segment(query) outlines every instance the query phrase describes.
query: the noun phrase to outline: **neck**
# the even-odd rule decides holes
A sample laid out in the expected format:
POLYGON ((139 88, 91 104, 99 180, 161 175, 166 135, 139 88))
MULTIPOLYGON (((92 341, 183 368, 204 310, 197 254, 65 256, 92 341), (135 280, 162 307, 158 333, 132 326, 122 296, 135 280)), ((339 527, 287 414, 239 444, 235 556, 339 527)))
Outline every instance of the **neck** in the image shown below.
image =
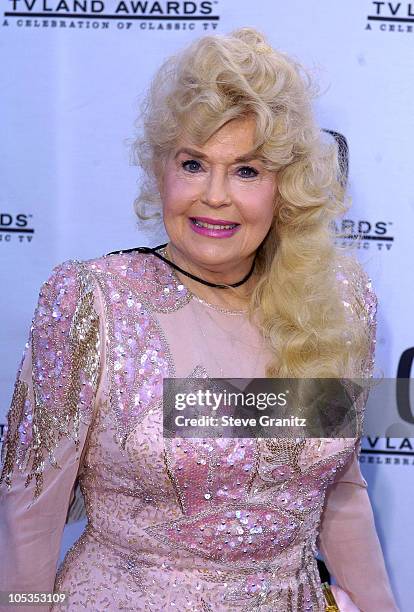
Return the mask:
MULTIPOLYGON (((253 288, 257 281, 257 279, 254 273, 247 281, 238 287, 226 289, 210 287, 190 278, 176 270, 176 273, 182 283, 194 294, 208 302, 213 303, 218 306, 233 309, 246 309, 248 302, 249 291, 253 288)), ((226 283, 231 284, 239 281, 248 273, 253 263, 253 258, 248 259, 244 266, 236 266, 230 271, 227 269, 225 273, 196 265, 193 261, 189 261, 169 242, 165 250, 165 256, 171 261, 179 266, 184 270, 193 274, 201 279, 218 284, 226 283)))

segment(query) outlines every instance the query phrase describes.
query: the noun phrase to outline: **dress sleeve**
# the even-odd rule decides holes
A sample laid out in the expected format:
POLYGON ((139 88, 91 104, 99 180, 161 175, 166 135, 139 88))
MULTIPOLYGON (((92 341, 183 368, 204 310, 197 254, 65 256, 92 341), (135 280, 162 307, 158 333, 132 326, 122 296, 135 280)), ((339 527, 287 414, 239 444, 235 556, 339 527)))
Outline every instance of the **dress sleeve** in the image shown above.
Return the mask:
MULTIPOLYGON (((375 524, 373 512, 368 493, 368 485, 361 473, 359 462, 361 447, 361 436, 358 436, 350 461, 336 474, 336 478, 328 487, 320 527, 318 546, 330 574, 334 576, 336 582, 349 596, 362 612, 399 612, 391 588, 375 524)), ((365 320, 368 337, 369 351, 361 366, 362 377, 372 377, 373 373, 375 347, 377 299, 370 280, 359 266, 353 273, 353 279, 347 279, 353 287, 356 306, 353 311, 365 320)))
MULTIPOLYGON (((16 379, 13 396, 7 417, 7 431, 1 454, 0 495, 0 591, 53 592, 62 534, 81 455, 94 412, 100 368, 100 320, 98 302, 87 267, 80 262, 69 261, 57 266, 41 288, 29 336, 16 379)), ((0 611, 9 612, 22 608, 18 606, 0 604, 0 611)), ((30 610, 41 611, 50 610, 50 605, 32 605, 30 610)))

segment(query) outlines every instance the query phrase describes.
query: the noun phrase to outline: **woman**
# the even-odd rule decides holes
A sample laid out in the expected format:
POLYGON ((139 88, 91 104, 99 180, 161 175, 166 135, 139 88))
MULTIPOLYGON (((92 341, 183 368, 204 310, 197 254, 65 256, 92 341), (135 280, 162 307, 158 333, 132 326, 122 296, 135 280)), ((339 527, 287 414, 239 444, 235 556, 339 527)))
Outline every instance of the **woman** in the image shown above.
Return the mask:
POLYGON ((0 573, 0 590, 68 592, 70 610, 291 611, 324 611, 326 606, 315 559, 318 547, 339 586, 333 589, 343 610, 390 612, 396 610, 373 520, 366 484, 359 470, 360 439, 162 439, 162 382, 165 377, 313 377, 372 376, 374 350, 376 297, 364 272, 352 258, 336 251, 330 223, 343 209, 335 148, 324 142, 312 116, 309 88, 298 64, 271 48, 256 30, 243 28, 228 36, 204 37, 164 64, 154 79, 141 119, 144 133, 134 143, 135 156, 147 174, 136 205, 140 218, 150 218, 145 205, 162 214, 169 241, 161 249, 118 252, 86 262, 70 261, 57 266, 41 290, 27 348, 22 361, 9 414, 1 480, 1 543, 9 553, 0 573), (61 535, 77 474, 85 497, 88 525, 55 575, 61 535))

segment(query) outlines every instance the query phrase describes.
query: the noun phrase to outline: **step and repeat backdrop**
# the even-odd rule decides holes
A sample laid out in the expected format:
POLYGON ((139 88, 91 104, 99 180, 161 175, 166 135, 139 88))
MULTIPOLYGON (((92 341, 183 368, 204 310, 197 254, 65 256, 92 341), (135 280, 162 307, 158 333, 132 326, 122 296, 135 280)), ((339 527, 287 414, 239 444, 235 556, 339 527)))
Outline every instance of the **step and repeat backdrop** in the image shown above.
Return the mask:
MULTIPOLYGON (((132 205, 138 190, 139 172, 130 162, 129 143, 134 134, 139 102, 156 68, 164 58, 197 37, 210 33, 226 33, 240 26, 255 26, 267 35, 272 45, 294 56, 308 68, 319 83, 321 94, 314 104, 321 128, 338 133, 349 147, 349 189, 353 204, 343 221, 344 228, 362 236, 356 253, 371 277, 379 299, 377 349, 377 370, 388 378, 409 377, 414 353, 414 332, 411 319, 414 308, 413 276, 414 174, 412 167, 414 132, 413 106, 414 88, 414 3, 361 0, 206 0, 198 1, 78 0, 1 0, 0 31, 0 89, 1 93, 0 186, 1 327, 0 434, 3 433, 14 380, 41 285, 55 265, 67 259, 89 259, 117 249, 165 242, 162 229, 156 234, 137 224, 132 205)), ((414 439, 394 437, 364 438, 360 464, 366 478, 390 577, 401 610, 408 612, 414 607, 414 584, 412 580, 414 479, 414 439)), ((64 535, 62 554, 83 528, 82 522, 69 524, 64 535)))

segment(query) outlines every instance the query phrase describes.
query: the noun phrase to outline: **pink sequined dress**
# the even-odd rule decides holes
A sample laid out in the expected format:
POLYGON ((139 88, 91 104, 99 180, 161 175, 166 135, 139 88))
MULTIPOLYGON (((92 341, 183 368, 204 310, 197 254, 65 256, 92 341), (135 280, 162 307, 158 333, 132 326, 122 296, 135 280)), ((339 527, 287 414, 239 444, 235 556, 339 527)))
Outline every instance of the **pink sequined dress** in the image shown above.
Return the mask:
MULTIPOLYGON (((9 410, 7 435, 3 449, 0 488, 0 591, 67 591, 70 610, 227 612, 231 611, 324 612, 325 606, 315 556, 319 549, 332 575, 363 612, 394 612, 398 610, 392 595, 364 479, 358 466, 359 439, 308 439, 299 441, 283 439, 164 439, 162 425, 162 382, 164 377, 263 377, 269 355, 259 333, 243 311, 228 311, 204 302, 186 288, 170 266, 152 254, 133 251, 81 262, 71 261, 58 265, 42 288, 9 410), (88 520, 86 529, 67 554, 57 572, 61 538, 76 483, 80 482, 88 520)), ((351 316, 365 317, 373 352, 360 375, 370 375, 374 348, 376 299, 363 269, 339 264, 336 274, 351 316)), ((32 606, 31 610, 61 610, 58 604, 32 606)), ((10 612, 14 606, 0 608, 10 612)))

